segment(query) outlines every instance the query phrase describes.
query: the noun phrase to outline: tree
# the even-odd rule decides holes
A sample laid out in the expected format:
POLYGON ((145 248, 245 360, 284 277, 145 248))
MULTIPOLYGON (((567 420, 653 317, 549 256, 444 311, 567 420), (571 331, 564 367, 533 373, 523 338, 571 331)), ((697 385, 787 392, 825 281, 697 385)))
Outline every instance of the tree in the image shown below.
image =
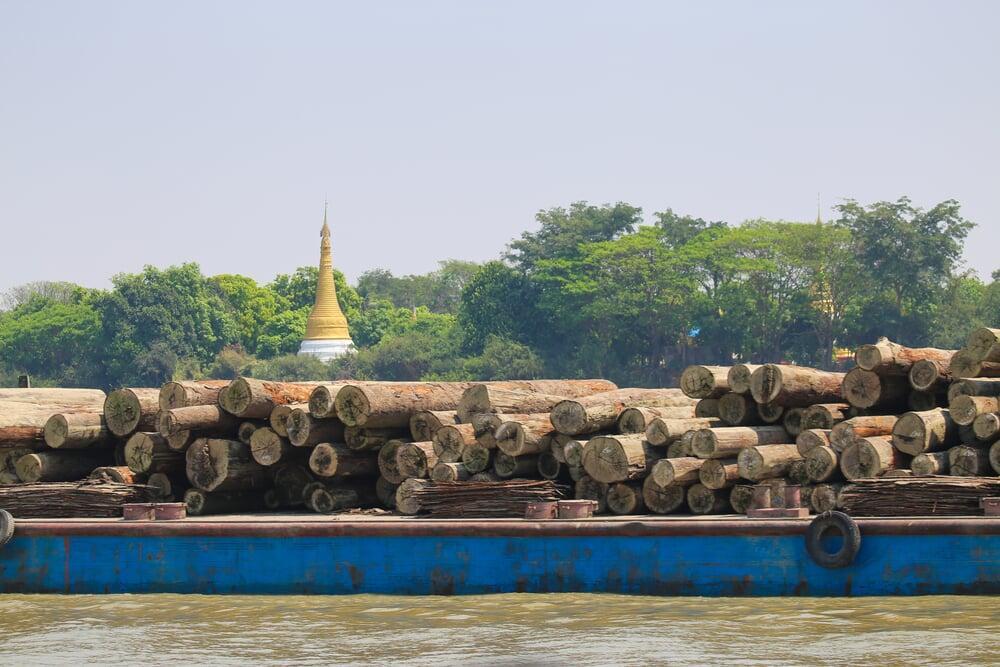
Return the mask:
POLYGON ((259 354, 258 341, 265 326, 287 307, 287 302, 271 289, 259 286, 254 279, 241 275, 223 274, 209 278, 208 282, 224 302, 228 304, 238 327, 238 342, 254 354, 259 354))
POLYGON ((526 345, 507 339, 491 336, 487 341, 481 354, 465 361, 465 374, 470 377, 481 380, 535 379, 542 377, 544 373, 544 362, 536 352, 526 345))
POLYGON ((79 303, 88 291, 87 289, 70 282, 49 281, 35 281, 11 288, 0 297, 0 310, 12 310, 36 297, 42 297, 53 303, 79 303))
POLYGON ((480 266, 473 262, 454 260, 439 261, 439 270, 427 274, 396 277, 389 271, 384 269, 376 269, 366 272, 359 278, 357 291, 364 301, 387 300, 398 306, 407 308, 426 307, 433 312, 446 313, 455 313, 459 305, 462 290, 480 266))
POLYGON ((290 354, 297 352, 305 335, 307 321, 310 309, 308 306, 293 310, 285 310, 270 318, 264 323, 257 340, 256 355, 264 359, 290 354))
POLYGON ((326 364, 314 357, 306 355, 287 354, 270 359, 257 362, 251 369, 252 377, 268 380, 299 381, 316 381, 323 380, 328 376, 329 370, 326 364))
POLYGON ((655 213, 656 221, 655 226, 661 230, 661 237, 664 243, 670 248, 679 248, 685 245, 707 229, 723 229, 727 227, 726 223, 721 221, 708 222, 701 218, 696 218, 691 216, 675 214, 671 208, 664 211, 655 213))
POLYGON ((480 353, 491 336, 523 342, 531 339, 538 321, 534 305, 537 299, 537 291, 524 273, 499 261, 493 261, 482 265, 466 284, 461 294, 458 310, 458 321, 463 334, 463 348, 474 353, 480 353))

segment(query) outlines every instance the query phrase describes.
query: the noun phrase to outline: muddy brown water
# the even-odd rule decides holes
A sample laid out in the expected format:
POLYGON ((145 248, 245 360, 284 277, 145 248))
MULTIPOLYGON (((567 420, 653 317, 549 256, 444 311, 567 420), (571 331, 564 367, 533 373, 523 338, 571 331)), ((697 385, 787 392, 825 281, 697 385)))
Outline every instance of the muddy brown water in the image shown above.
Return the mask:
POLYGON ((619 664, 868 665, 962 665, 998 663, 1000 656, 996 640, 1000 627, 1000 597, 943 597, 827 599, 756 598, 752 599, 666 598, 601 595, 508 595, 463 597, 313 596, 52 596, 2 595, 0 601, 0 664, 218 664, 222 665, 349 664, 615 665, 619 664))

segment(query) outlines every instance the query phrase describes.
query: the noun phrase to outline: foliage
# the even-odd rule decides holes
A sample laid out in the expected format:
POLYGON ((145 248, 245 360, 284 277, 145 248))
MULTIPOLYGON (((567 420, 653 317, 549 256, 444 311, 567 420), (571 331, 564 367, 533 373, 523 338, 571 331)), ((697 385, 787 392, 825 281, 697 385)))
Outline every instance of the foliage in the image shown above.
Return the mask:
POLYGON ((328 374, 329 370, 326 364, 314 357, 291 354, 287 354, 266 360, 260 361, 253 365, 251 372, 253 377, 268 380, 306 381, 324 379, 328 374))

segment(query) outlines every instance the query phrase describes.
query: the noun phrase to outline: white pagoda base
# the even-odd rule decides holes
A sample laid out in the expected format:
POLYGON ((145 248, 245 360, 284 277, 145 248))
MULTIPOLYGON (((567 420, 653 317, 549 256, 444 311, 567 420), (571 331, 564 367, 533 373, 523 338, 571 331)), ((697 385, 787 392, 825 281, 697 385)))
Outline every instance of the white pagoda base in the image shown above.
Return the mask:
POLYGON ((352 339, 308 339, 302 341, 298 355, 306 355, 315 357, 324 362, 343 356, 354 348, 352 339))

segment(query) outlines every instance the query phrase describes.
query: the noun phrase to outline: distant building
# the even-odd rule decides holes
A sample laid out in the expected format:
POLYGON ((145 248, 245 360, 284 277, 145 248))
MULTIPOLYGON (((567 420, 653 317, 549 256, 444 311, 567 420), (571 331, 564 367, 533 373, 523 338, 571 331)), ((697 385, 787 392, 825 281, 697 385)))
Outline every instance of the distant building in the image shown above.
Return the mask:
POLYGON ((298 354, 313 356, 324 362, 342 356, 354 347, 349 333, 348 322, 339 305, 334 284, 330 231, 327 221, 327 212, 324 208, 324 218, 321 233, 321 251, 315 304, 308 318, 305 338, 302 342, 298 354))

